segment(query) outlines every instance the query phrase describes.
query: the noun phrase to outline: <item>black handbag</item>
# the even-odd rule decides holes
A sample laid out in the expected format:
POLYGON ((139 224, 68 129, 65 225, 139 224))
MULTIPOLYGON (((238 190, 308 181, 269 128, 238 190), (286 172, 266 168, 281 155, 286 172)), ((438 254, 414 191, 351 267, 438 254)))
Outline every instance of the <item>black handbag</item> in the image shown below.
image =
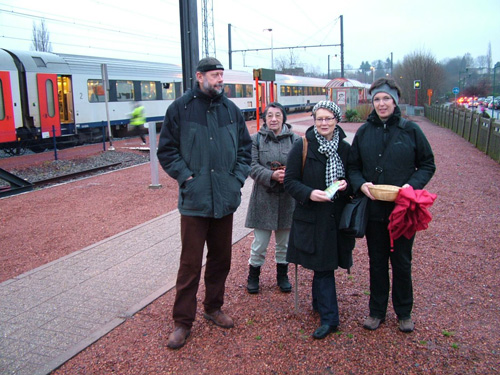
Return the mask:
POLYGON ((339 225, 339 229, 347 236, 358 238, 364 237, 368 219, 368 203, 369 199, 366 195, 362 194, 356 196, 348 203, 347 203, 342 212, 339 225))
MULTIPOLYGON (((357 192, 359 193, 347 203, 342 212, 339 224, 339 229, 347 236, 358 238, 364 237, 369 215, 369 198, 361 192, 357 192)), ((383 170, 382 165, 383 167, 387 154, 386 150, 393 144, 399 133, 400 129, 405 127, 406 123, 405 119, 401 118, 399 124, 388 143, 379 161, 379 166, 375 167, 375 171, 372 177, 372 182, 375 183, 383 170)))

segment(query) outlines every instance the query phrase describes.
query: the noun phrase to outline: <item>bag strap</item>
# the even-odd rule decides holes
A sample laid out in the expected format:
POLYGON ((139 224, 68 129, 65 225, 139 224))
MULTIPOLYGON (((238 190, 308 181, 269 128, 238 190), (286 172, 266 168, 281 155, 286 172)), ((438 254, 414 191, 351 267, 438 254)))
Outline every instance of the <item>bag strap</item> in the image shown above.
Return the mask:
POLYGON ((302 175, 304 169, 306 158, 307 153, 308 143, 306 136, 302 136, 303 149, 302 152, 302 175))
POLYGON ((374 173, 372 176, 372 183, 376 183, 377 180, 380 175, 383 171, 383 166, 388 155, 387 151, 394 143, 401 129, 403 129, 406 125, 407 120, 402 117, 401 116, 400 121, 383 152, 381 159, 380 159, 378 164, 379 164, 375 169, 374 173))

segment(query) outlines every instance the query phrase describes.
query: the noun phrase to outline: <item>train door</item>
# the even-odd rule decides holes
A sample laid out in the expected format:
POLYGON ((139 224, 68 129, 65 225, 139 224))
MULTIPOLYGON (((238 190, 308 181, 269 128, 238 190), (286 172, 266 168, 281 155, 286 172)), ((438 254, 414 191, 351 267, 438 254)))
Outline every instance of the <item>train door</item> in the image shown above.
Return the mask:
POLYGON ((260 86, 259 94, 260 111, 263 113, 267 105, 267 99, 266 101, 267 96, 266 83, 264 82, 259 84, 260 86))
POLYGON ((52 130, 55 130, 55 136, 61 136, 60 114, 58 106, 58 95, 57 74, 38 74, 37 77, 40 120, 41 131, 42 133, 42 138, 48 138, 54 135, 52 130))
POLYGON ((276 94, 276 84, 273 82, 266 82, 267 88, 267 103, 275 102, 277 101, 276 94))
POLYGON ((71 76, 57 76, 57 87, 59 106, 59 110, 60 122, 63 124, 74 123, 73 112, 73 101, 71 80, 71 76))
POLYGON ((278 101, 277 90, 277 84, 273 82, 271 82, 270 85, 272 85, 272 90, 271 101, 276 102, 278 101))
POLYGON ((12 93, 11 89, 10 72, 0 71, 0 142, 7 142, 16 141, 16 133, 14 117, 12 93))

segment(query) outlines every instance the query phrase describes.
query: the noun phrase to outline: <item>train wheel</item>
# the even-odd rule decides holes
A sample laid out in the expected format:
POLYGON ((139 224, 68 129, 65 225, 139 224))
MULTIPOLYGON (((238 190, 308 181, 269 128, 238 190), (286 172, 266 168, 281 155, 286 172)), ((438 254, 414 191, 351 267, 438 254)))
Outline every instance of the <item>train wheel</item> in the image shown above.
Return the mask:
POLYGON ((3 149, 4 153, 9 155, 12 156, 17 156, 25 154, 27 149, 26 148, 24 144, 23 146, 20 142, 19 145, 17 145, 12 147, 8 147, 3 149))

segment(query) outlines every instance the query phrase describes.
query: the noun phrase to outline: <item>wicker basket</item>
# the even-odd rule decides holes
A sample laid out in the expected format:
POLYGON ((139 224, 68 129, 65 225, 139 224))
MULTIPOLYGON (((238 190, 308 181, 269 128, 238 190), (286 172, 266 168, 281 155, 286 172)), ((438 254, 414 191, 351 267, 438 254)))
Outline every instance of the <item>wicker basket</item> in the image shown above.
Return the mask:
POLYGON ((392 185, 384 185, 380 184, 382 185, 374 185, 370 187, 369 188, 370 193, 378 200, 393 202, 396 198, 400 189, 402 189, 400 187, 392 185))

